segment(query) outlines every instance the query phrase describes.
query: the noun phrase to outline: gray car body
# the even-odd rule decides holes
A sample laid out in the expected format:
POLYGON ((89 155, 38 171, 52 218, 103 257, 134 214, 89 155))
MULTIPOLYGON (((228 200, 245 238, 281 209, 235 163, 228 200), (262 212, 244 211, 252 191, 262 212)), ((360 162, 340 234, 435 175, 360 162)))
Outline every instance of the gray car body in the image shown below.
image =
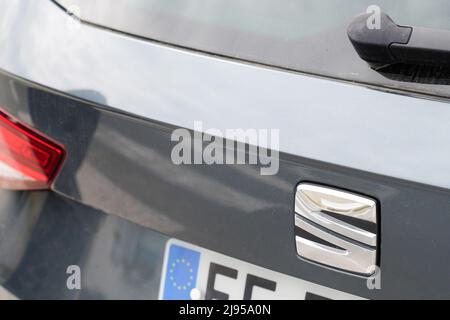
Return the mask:
POLYGON ((135 38, 84 24, 73 30, 64 11, 49 1, 16 0, 0 3, 0 70, 1 104, 5 110, 65 145, 68 156, 52 187, 53 192, 35 192, 20 194, 3 191, 1 206, 5 228, 1 229, 2 247, 1 261, 4 284, 13 294, 26 298, 155 298, 158 288, 164 241, 173 237, 273 270, 366 298, 450 298, 449 242, 450 206, 448 189, 450 185, 450 130, 450 110, 447 102, 431 100, 424 96, 409 96, 365 86, 225 59, 135 38), (365 278, 304 261, 296 255, 294 236, 294 191, 297 184, 305 181, 327 185, 364 194, 376 199, 379 205, 381 290, 368 290, 365 278), (195 120, 202 120, 206 126, 221 129, 233 128, 280 129, 280 170, 276 176, 261 176, 256 166, 177 166, 171 162, 171 131, 180 127, 192 130, 195 120), (69 292, 65 286, 65 267, 69 264, 81 264, 90 282, 81 293, 69 292), (50 261, 55 254, 62 257, 58 263, 50 261))

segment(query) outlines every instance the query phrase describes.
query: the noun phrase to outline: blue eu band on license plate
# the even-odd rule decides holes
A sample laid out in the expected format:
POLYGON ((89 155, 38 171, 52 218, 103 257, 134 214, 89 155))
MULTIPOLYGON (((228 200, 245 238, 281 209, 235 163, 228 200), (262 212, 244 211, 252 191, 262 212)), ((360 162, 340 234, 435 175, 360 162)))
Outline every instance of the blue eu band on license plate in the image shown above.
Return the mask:
POLYGON ((192 289, 196 288, 200 257, 200 252, 175 244, 169 246, 168 258, 165 267, 165 278, 163 300, 185 300, 190 299, 190 294, 192 289))

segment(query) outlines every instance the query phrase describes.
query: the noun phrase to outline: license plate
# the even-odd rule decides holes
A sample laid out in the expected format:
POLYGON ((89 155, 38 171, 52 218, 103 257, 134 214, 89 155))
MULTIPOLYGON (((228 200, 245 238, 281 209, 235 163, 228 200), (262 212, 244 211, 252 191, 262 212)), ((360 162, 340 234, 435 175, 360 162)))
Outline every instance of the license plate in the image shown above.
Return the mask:
POLYGON ((315 299, 362 299, 362 298, 343 292, 306 281, 264 268, 175 239, 170 239, 166 246, 159 293, 159 299, 168 300, 228 299, 235 300, 247 299, 257 300, 280 299, 292 300, 315 299))

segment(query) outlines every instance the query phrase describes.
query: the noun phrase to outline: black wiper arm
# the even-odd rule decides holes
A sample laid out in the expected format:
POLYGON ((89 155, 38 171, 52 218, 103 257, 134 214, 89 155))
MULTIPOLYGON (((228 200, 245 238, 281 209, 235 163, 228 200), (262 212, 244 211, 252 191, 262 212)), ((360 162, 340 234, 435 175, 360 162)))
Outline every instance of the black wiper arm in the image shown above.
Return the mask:
POLYGON ((358 15, 350 24, 347 31, 348 36, 359 56, 370 64, 372 68, 376 69, 384 66, 398 63, 424 65, 445 66, 450 67, 450 31, 446 30, 425 28, 421 27, 399 26, 385 13, 381 13, 380 22, 380 28, 369 28, 367 21, 373 13, 358 15))

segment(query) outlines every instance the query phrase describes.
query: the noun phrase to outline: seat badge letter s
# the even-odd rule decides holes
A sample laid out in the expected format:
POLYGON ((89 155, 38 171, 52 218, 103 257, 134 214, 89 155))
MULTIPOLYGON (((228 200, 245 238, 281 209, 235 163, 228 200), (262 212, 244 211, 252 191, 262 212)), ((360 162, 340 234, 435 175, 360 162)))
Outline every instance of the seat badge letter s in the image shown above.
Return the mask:
POLYGON ((369 198, 332 188, 309 184, 301 184, 297 186, 295 198, 295 210, 296 242, 297 254, 302 258, 342 270, 364 275, 369 275, 373 273, 377 255, 377 206, 375 201, 369 198))

